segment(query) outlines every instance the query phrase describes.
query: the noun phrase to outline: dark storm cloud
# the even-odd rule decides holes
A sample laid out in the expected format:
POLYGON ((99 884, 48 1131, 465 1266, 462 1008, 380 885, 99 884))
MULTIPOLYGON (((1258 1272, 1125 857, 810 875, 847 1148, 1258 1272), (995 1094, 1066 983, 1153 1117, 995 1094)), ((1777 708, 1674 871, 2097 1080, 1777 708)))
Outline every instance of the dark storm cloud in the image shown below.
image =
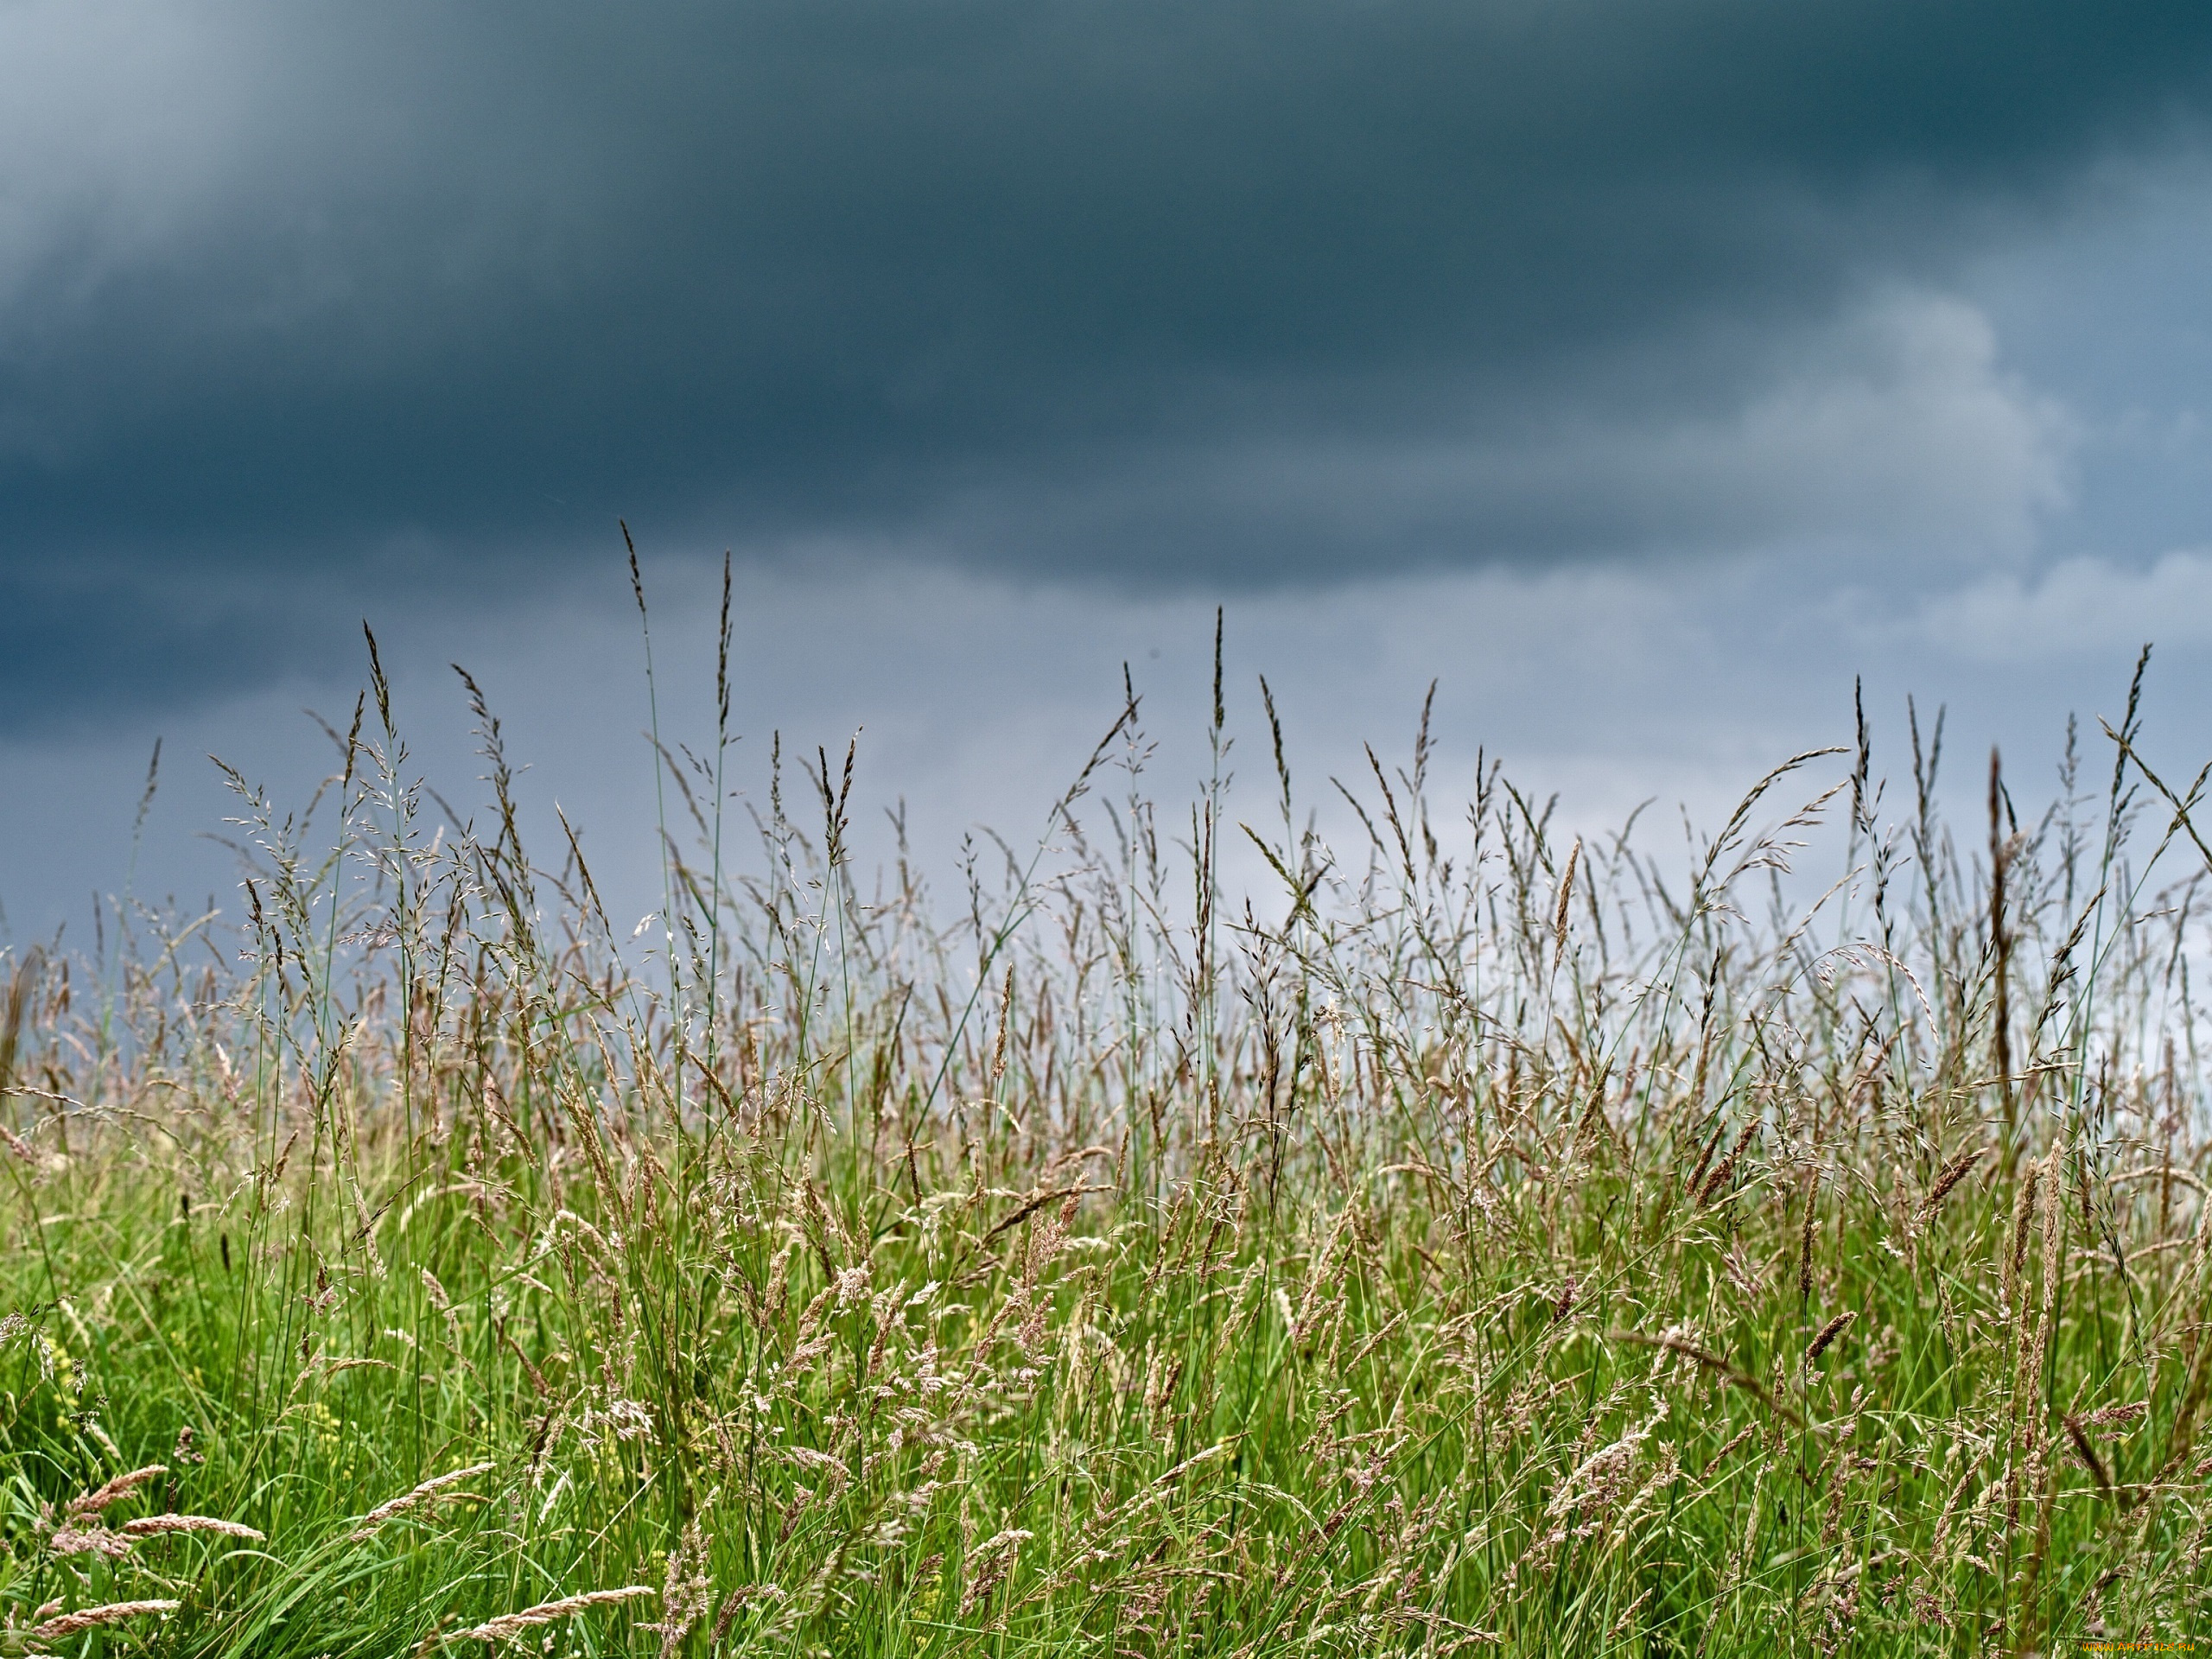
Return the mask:
MULTIPOLYGON (((1270 581, 1455 557, 1546 556, 1737 533, 1686 508, 1643 522, 1666 444, 1579 486, 1573 458, 1635 447, 1629 432, 1726 424, 1806 328, 1884 281, 1939 279, 1949 259, 2063 207, 2095 163, 2186 141, 2208 94, 2212 10, 2198 3, 1681 0, 1676 3, 1304 0, 777 0, 739 5, 39 6, 0 15, 21 93, 1 121, 0 571, 54 613, 18 612, 0 684, 30 697, 23 640, 83 635, 104 592, 115 651, 160 681, 226 652, 177 642, 131 656, 163 593, 209 571, 251 595, 369 560, 546 567, 604 545, 617 512, 675 539, 869 538, 1016 569, 1270 581), (53 581, 97 556, 108 585, 53 581)), ((1754 529, 1787 535, 1786 505, 1754 529)))
POLYGON ((0 691, 9 702, 0 711, 0 733, 35 727, 64 737, 86 734, 114 715, 159 707, 180 696, 203 697, 257 689, 273 679, 313 668, 322 642, 302 630, 298 618, 243 595, 219 604, 155 573, 133 569, 107 582, 45 582, 12 559, 0 564, 0 691))

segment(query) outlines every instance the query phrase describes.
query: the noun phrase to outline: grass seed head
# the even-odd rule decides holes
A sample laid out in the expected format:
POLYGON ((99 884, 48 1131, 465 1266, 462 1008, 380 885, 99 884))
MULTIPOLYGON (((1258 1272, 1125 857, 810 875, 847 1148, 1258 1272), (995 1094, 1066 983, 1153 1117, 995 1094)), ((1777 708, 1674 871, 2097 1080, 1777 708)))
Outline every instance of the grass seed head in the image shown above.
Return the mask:
POLYGON ((448 1491, 459 1484, 493 1471, 498 1465, 486 1461, 430 1478, 407 1492, 389 1500, 369 1511, 350 1535, 349 1541, 359 1541, 369 1537, 385 1522, 429 1503, 450 1499, 455 1496, 448 1491))
POLYGON ((35 1640, 50 1642, 137 1618, 168 1615, 175 1611, 181 1604, 175 1599, 146 1599, 107 1604, 81 1610, 35 1625, 29 1633, 35 1640))
POLYGON ((655 1596, 659 1592, 648 1586, 632 1586, 592 1592, 535 1605, 455 1633, 450 1641, 479 1640, 493 1643, 515 1640, 527 1631, 602 1605, 611 1605, 655 1596))
POLYGON ((1808 1368, 1821 1358, 1828 1348, 1857 1318, 1856 1310, 1845 1310, 1828 1319, 1805 1350, 1804 1363, 1808 1368))
POLYGON ((166 1465, 157 1465, 145 1466, 116 1477, 99 1487, 73 1498, 67 1506, 67 1512, 74 1517, 98 1514, 151 1481, 169 1472, 166 1465))
POLYGON ((264 1534, 247 1525, 219 1518, 196 1515, 163 1514, 137 1518, 124 1523, 120 1530, 126 1537, 137 1538, 177 1534, 201 1534, 219 1535, 250 1541, 264 1541, 264 1534))
POLYGON ((1961 1182, 1986 1151, 1985 1147, 1974 1147, 1959 1154, 1946 1164, 1939 1173, 1922 1205, 1923 1216, 1932 1216, 1952 1190, 1961 1182))

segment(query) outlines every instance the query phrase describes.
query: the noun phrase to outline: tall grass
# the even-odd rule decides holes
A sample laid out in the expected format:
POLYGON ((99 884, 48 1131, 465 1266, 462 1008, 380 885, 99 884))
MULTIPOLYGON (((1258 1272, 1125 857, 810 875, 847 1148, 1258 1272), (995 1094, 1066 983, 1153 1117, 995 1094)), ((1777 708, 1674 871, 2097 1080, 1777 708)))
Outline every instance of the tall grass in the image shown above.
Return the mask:
POLYGON ((1162 818, 1135 690, 1032 844, 997 842, 940 902, 906 859, 865 877, 851 857, 852 759, 779 765, 747 855, 722 844, 722 754, 665 751, 667 905, 637 939, 613 925, 572 834, 540 861, 524 849, 500 727, 470 683, 493 798, 472 821, 425 793, 376 665, 321 795, 288 816, 238 776, 245 925, 130 910, 106 965, 21 953, 0 1007, 9 1213, 0 1264, 0 1651, 245 1656, 543 1654, 1976 1653, 2043 1651, 2077 1637, 2211 1635, 2208 1142, 2190 980, 2207 856, 2190 819, 2199 797, 2142 769, 2138 679, 2104 763, 2070 743, 2056 801, 2025 810, 1993 756, 1987 826, 1955 836, 1941 814, 1942 731, 1913 719, 1910 797, 1886 796, 1867 741, 1778 766, 1712 837, 1653 855, 1631 833, 1574 841, 1487 761, 1464 810, 1436 808, 1427 717, 1406 759, 1330 785, 1356 838, 1332 846, 1304 805, 1264 687, 1266 812, 1235 815, 1228 701, 1217 680, 1209 777, 1187 817, 1162 818), (1221 874, 1232 841, 1269 874, 1248 899, 1221 874))

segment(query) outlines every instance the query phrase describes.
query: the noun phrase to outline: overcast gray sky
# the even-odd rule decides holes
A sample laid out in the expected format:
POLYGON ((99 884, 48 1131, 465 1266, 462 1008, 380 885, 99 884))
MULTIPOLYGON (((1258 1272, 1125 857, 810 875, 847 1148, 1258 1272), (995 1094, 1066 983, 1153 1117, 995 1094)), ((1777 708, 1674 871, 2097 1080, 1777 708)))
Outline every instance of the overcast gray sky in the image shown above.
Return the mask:
POLYGON ((755 788, 770 730, 835 747, 864 724, 862 789, 908 798, 925 847, 949 848, 969 822, 1033 819, 1114 710, 1124 658, 1148 691, 1169 794, 1194 766, 1215 604, 1229 607, 1234 713, 1255 738, 1255 674, 1280 691, 1304 777, 1350 766, 1363 736, 1401 743, 1431 677, 1448 758, 1487 744, 1593 823, 1651 793, 1709 804, 1789 747, 1847 734, 1852 675, 1866 673, 1878 739, 1897 737, 1908 690, 2047 777, 2066 712, 2114 706, 2139 641, 2160 640, 2152 732, 2191 762, 2212 750, 2212 531, 2205 388, 2212 384, 2212 9, 2201 4, 1758 0, 788 0, 636 6, 11 0, 0 28, 0 893, 16 935, 42 932, 126 876, 131 812, 156 736, 168 754, 137 886, 225 892, 209 749, 283 791, 305 787, 322 741, 298 709, 349 710, 372 620, 426 764, 465 793, 468 724, 445 661, 466 661, 505 715, 540 810, 558 796, 620 871, 652 866, 641 663, 615 518, 639 532, 677 722, 709 713, 714 588, 722 548, 737 556, 741 780, 755 788))

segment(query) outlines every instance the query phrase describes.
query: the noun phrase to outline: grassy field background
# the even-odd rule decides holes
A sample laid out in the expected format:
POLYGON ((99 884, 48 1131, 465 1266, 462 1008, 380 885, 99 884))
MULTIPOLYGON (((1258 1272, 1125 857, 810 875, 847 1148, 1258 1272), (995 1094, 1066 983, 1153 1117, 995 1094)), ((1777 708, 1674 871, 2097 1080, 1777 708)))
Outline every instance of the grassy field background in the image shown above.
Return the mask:
POLYGON ((1135 696, 1034 842, 997 846, 933 888, 909 867, 855 868, 850 760, 785 760, 757 815, 729 803, 721 745, 666 756, 666 905, 642 938, 611 924, 572 837, 525 850, 497 723, 474 690, 489 797, 470 817, 425 793, 375 676, 315 803, 289 812, 238 778, 244 926, 118 906, 94 953, 13 952, 0 1035, 7 1204, 0 1266, 0 1652, 201 1656, 877 1654, 1975 1654, 2068 1650, 2094 1638, 2212 1639, 2209 1145, 2191 984, 2208 865, 2192 785, 2143 769, 2136 692, 2117 730, 2069 736, 2055 798, 2027 799, 1990 760, 1987 823, 1948 825, 1936 802, 1982 790, 1923 719, 1891 785, 1865 740, 1781 766, 1711 837, 1567 837, 1493 766, 1437 806, 1427 739, 1321 792, 1356 835, 1326 845, 1286 766, 1269 700, 1236 753, 1217 689, 1211 779, 1192 799, 1155 806, 1135 696), (1230 845, 1268 880, 1247 899, 1221 878, 1230 845))

